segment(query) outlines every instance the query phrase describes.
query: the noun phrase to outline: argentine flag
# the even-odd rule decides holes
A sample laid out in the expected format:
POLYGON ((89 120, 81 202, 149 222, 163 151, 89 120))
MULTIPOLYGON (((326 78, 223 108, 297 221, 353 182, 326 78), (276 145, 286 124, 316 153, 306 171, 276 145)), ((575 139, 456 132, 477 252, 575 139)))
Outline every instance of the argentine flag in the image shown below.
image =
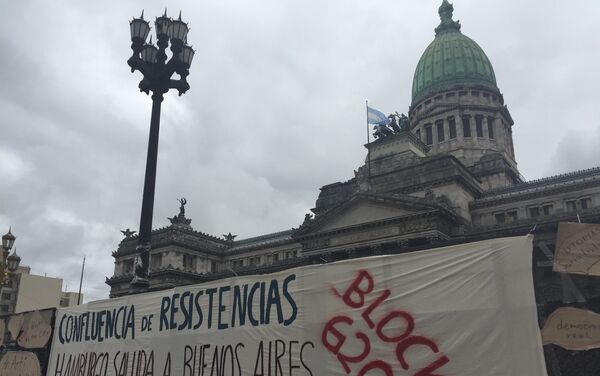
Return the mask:
POLYGON ((382 112, 367 106, 367 111, 368 123, 371 124, 383 125, 387 125, 391 120, 386 117, 382 112))

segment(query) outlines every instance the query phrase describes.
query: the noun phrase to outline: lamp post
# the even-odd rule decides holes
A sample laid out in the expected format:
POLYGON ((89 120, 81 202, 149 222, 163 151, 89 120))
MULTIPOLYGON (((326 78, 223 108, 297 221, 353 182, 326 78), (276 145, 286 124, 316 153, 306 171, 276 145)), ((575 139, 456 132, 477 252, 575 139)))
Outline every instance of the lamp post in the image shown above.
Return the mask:
POLYGON ((152 107, 147 157, 139 232, 134 271, 134 276, 131 282, 131 292, 140 292, 148 289, 149 254, 151 246, 151 236, 157 160, 161 104, 164 94, 174 88, 181 95, 190 88, 186 80, 195 51, 187 43, 188 25, 181 20, 181 12, 178 19, 174 20, 168 17, 165 10, 164 15, 156 18, 155 24, 157 47, 153 45, 152 38, 147 42, 150 31, 150 25, 143 17, 143 11, 140 18, 134 18, 130 23, 131 36, 133 55, 127 60, 132 72, 138 70, 144 75, 139 84, 140 91, 148 94, 152 92, 152 107), (166 52, 169 42, 172 55, 168 61, 166 52), (177 79, 171 78, 175 73, 181 77, 177 79))
POLYGON ((10 227, 8 233, 2 236, 2 247, 1 254, 2 252, 2 257, 0 265, 0 288, 8 284, 9 280, 12 275, 18 268, 21 259, 16 253, 16 249, 11 255, 10 252, 16 239, 16 238, 11 232, 10 227))

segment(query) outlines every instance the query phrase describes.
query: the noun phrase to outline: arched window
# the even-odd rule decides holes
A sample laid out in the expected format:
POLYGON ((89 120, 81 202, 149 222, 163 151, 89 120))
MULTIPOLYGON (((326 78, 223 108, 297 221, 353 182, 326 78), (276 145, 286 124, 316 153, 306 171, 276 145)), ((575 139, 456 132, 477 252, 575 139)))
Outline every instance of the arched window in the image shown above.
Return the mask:
POLYGON ((444 121, 442 120, 438 120, 437 122, 436 120, 437 136, 437 140, 438 142, 442 142, 445 140, 444 127, 444 121))
POLYGON ((494 118, 490 116, 487 119, 488 137, 491 139, 494 139, 494 118))
POLYGON ((454 117, 450 117, 448 118, 449 130, 449 139, 455 139, 456 137, 456 122, 454 117))
POLYGON ((471 137, 471 133, 470 116, 468 115, 462 117, 463 127, 463 137, 467 138, 471 137))

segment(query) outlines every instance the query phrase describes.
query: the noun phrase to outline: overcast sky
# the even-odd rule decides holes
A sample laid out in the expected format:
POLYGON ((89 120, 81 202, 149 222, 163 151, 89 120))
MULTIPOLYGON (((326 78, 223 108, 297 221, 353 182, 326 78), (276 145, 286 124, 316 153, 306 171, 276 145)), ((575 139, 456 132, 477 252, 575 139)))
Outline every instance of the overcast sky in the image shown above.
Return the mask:
MULTIPOLYGON (((181 97, 169 93, 163 101, 154 222, 156 228, 169 224, 166 218, 178 212, 177 197, 188 198, 187 212, 195 229, 216 235, 232 232, 242 238, 296 227, 314 204, 322 185, 349 179, 365 157, 365 99, 383 112, 408 112, 414 69, 422 52, 433 39, 441 0, 383 0, 361 1, 337 0, 232 0, 221 0, 168 2, 169 16, 183 10, 183 19, 190 22, 189 41, 197 51, 188 80, 192 89, 181 97)), ((113 253, 122 237, 120 229, 138 227, 150 115, 151 99, 137 90, 140 73, 131 73, 126 63, 131 51, 128 21, 144 8, 147 18, 161 15, 166 3, 157 1, 0 1, 0 233, 5 233, 11 225, 22 264, 30 265, 34 273, 64 278, 69 290, 77 290, 82 257, 88 257, 84 286, 87 301, 108 297, 105 277, 113 274, 113 253)), ((600 38, 598 34, 600 3, 596 0, 576 1, 454 0, 455 18, 461 21, 463 33, 477 41, 492 62, 501 91, 515 121, 514 132, 516 155, 521 172, 528 180, 600 165, 600 38)))

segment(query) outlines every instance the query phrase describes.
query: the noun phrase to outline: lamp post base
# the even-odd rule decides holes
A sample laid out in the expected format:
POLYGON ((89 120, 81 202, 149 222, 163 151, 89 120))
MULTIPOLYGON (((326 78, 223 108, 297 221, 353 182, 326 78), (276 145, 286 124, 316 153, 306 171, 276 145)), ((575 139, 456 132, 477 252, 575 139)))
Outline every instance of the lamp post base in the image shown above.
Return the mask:
POLYGON ((149 281, 148 276, 149 269, 148 268, 150 248, 150 243, 137 244, 136 250, 137 254, 134 260, 134 275, 130 283, 130 294, 139 293, 148 291, 150 285, 149 281))
POLYGON ((129 292, 129 294, 134 294, 146 292, 150 289, 149 288, 150 284, 148 279, 136 276, 134 276, 134 277, 130 283, 129 292))

